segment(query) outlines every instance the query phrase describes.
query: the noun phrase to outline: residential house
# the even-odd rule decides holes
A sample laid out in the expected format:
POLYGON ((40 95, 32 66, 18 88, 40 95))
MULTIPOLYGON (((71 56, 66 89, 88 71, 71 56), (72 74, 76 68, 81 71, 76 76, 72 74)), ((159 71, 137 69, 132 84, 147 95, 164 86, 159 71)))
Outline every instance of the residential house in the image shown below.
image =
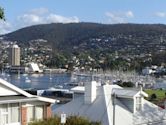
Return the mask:
POLYGON ((84 94, 78 96, 78 90, 81 90, 80 94, 83 90, 81 87, 81 89, 77 87, 76 89, 71 89, 76 92, 77 96, 73 96, 75 97, 72 101, 65 104, 55 109, 54 112, 55 114, 59 115, 64 112, 67 116, 73 115, 82 116, 87 118, 93 121, 99 121, 104 125, 145 125, 149 124, 158 125, 162 125, 166 124, 165 120, 166 118, 165 111, 143 98, 148 96, 146 93, 141 90, 129 89, 123 88, 117 85, 107 85, 109 84, 101 85, 97 86, 97 84, 94 80, 90 83, 85 85, 85 89, 84 94))
POLYGON ((8 82, 0 78, 0 125, 26 125, 30 122, 34 121, 35 120, 47 119, 47 118, 51 117, 52 113, 51 112, 51 104, 55 103, 55 101, 56 100, 43 97, 32 95, 8 82))

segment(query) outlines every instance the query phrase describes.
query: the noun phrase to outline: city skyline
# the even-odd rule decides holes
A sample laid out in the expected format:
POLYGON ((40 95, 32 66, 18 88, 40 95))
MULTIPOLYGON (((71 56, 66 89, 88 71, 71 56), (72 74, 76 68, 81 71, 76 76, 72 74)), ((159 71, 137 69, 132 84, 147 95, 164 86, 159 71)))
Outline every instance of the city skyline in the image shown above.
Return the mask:
POLYGON ((162 24, 166 24, 166 10, 165 8, 166 2, 163 2, 155 0, 146 0, 148 1, 140 0, 138 1, 134 0, 127 0, 123 1, 117 0, 111 0, 99 1, 93 0, 89 1, 85 0, 83 1, 73 0, 67 1, 49 0, 45 0, 41 1, 37 0, 33 1, 34 0, 23 0, 25 1, 17 0, 12 1, 8 0, 0 0, 0 6, 5 9, 5 13, 6 21, 0 21, 0 34, 4 34, 24 27, 38 24, 57 23, 69 23, 74 22, 72 23, 85 22, 91 22, 108 24, 127 23, 131 23, 152 24, 156 24, 160 23, 162 24))

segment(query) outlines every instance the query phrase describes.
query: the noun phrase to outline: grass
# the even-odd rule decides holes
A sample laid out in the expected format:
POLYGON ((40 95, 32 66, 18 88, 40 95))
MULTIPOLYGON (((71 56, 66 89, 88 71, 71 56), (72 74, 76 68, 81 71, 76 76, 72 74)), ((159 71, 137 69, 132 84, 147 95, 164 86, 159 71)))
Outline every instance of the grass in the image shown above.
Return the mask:
POLYGON ((149 96, 147 99, 152 102, 156 104, 160 103, 165 100, 166 96, 166 90, 161 90, 159 89, 155 90, 149 89, 145 89, 147 90, 144 90, 149 96), (153 93, 154 94, 156 95, 156 98, 153 99, 151 98, 153 93))
POLYGON ((156 94, 157 98, 157 99, 161 100, 159 99, 162 99, 166 97, 166 90, 158 90, 146 89, 148 90, 144 90, 149 96, 149 98, 152 94, 156 94))

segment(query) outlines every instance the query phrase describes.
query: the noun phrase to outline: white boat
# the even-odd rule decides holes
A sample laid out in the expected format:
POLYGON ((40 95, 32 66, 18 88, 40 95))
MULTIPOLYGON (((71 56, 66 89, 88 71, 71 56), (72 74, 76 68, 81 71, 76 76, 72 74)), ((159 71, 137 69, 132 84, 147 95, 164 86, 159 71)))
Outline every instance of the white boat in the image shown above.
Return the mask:
POLYGON ((18 71, 18 79, 20 79, 20 71, 18 71))
POLYGON ((27 76, 25 80, 26 83, 30 83, 31 81, 27 76))
POLYGON ((23 74, 23 76, 28 76, 28 74, 23 74))
POLYGON ((52 80, 52 73, 50 69, 50 72, 49 79, 52 80))

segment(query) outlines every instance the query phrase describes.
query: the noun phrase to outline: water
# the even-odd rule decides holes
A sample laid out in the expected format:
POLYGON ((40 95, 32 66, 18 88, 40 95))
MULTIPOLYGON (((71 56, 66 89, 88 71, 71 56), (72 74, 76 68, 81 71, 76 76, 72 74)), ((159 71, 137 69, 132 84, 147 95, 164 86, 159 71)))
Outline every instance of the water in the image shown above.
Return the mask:
POLYGON ((1 74, 0 77, 13 84, 17 86, 18 87, 25 89, 29 88, 46 89, 51 87, 55 87, 60 85, 63 86, 65 85, 63 84, 69 83, 71 80, 71 75, 66 73, 62 74, 51 74, 51 77, 50 74, 1 74))
POLYGON ((162 78, 156 80, 156 84, 154 84, 154 88, 157 89, 165 89, 166 91, 166 78, 164 78, 160 79, 162 78))
MULTIPOLYGON (((23 89, 33 88, 40 89, 47 89, 52 87, 63 86, 64 88, 68 88, 68 86, 65 86, 69 83, 78 84, 82 85, 82 83, 86 83, 91 81, 93 79, 101 83, 104 81, 110 80, 111 82, 111 83, 115 80, 119 79, 119 77, 115 77, 114 79, 114 74, 112 73, 107 76, 102 74, 96 74, 98 75, 97 77, 93 77, 89 74, 86 74, 82 75, 65 73, 61 74, 8 74, 2 73, 1 75, 0 73, 0 78, 2 78, 11 83, 23 89)), ((155 79, 151 77, 150 77, 148 81, 147 78, 144 78, 143 83, 147 82, 147 84, 152 83, 154 84, 153 88, 156 89, 161 88, 166 89, 166 78, 159 79, 155 79)), ((135 79, 140 80, 140 76, 132 76, 132 79, 135 79)), ((133 81, 134 83, 136 82, 134 81, 133 81)), ((142 77, 141 78, 142 80, 142 77)))

